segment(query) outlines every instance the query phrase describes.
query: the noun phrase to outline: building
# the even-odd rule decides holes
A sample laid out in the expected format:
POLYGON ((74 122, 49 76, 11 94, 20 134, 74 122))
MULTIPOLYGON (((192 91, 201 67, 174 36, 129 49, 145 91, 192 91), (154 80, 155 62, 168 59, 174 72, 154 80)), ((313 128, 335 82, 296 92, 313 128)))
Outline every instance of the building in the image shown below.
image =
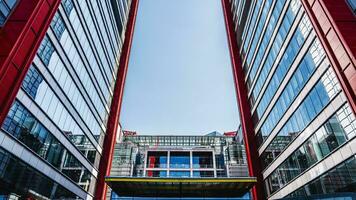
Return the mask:
POLYGON ((126 32, 132 32, 132 23, 134 15, 130 10, 135 10, 137 5, 136 0, 95 0, 91 1, 63 0, 42 1, 34 0, 6 0, 0 2, 0 121, 2 125, 0 133, 0 198, 21 199, 52 199, 67 198, 93 199, 96 192, 102 191, 105 174, 99 173, 109 167, 107 161, 111 154, 103 147, 116 138, 112 130, 118 128, 118 124, 109 123, 115 118, 112 106, 120 104, 120 88, 123 83, 126 69, 118 64, 125 62, 130 41, 125 40, 126 32), (97 185, 102 187, 95 191, 97 185))
POLYGON ((356 189, 356 144, 355 97, 356 87, 355 32, 356 28, 355 1, 349 0, 336 1, 322 0, 222 0, 224 12, 241 116, 242 130, 245 137, 246 151, 251 175, 258 177, 258 183, 253 191, 253 196, 258 199, 301 198, 317 196, 322 197, 355 195, 356 189))
MULTIPOLYGON (((34 198, 41 199, 62 198, 104 199, 106 194, 105 176, 109 175, 119 126, 121 103, 138 4, 138 0, 49 0, 45 1, 31 0, 2 0, 0 4, 0 121, 0 196, 6 198, 34 198)), ((355 157, 356 151, 355 128, 356 99, 355 18, 356 5, 354 0, 222 0, 241 121, 241 134, 239 138, 244 140, 249 176, 258 178, 251 191, 254 199, 275 199, 288 197, 320 195, 346 195, 345 192, 355 192, 355 157)))
MULTIPOLYGON (((115 146, 114 156, 110 176, 105 178, 113 190, 112 199, 116 199, 118 196, 123 197, 215 197, 240 197, 248 193, 255 179, 249 176, 246 160, 246 156, 244 144, 235 137, 236 133, 229 132, 228 136, 215 132, 202 136, 147 135, 131 134, 125 134, 115 146)), ((134 133, 132 132, 123 131, 129 133, 134 133)))

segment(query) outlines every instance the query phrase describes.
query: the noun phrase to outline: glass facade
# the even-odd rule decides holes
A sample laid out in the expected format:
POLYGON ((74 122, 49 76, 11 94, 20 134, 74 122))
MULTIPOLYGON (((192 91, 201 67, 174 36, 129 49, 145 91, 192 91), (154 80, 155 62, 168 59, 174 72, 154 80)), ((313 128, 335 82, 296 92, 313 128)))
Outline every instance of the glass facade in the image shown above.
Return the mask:
POLYGON ((14 8, 17 2, 17 0, 0 0, 0 26, 4 25, 4 24, 6 20, 9 16, 14 8))
POLYGON ((50 199, 73 199, 78 197, 54 181, 50 179, 44 175, 39 171, 30 166, 2 148, 0 147, 0 189, 0 199, 23 199, 27 198, 36 199, 43 199, 43 197, 50 199))
POLYGON ((148 158, 147 163, 147 168, 167 168, 167 152, 148 152, 147 155, 148 158))
POLYGON ((2 129, 11 134, 45 160, 66 175, 73 181, 77 183, 87 191, 92 192, 94 191, 89 191, 89 184, 95 184, 95 179, 85 167, 66 149, 63 146, 43 125, 22 105, 16 100, 5 120, 2 129))
POLYGON ((170 155, 170 168, 190 168, 190 153, 188 152, 171 152, 170 155))
POLYGON ((211 152, 193 152, 192 163, 193 161, 193 168, 212 168, 213 166, 213 156, 211 152))
MULTIPOLYGON (((352 125, 356 121, 354 116, 347 113, 349 108, 349 105, 345 105, 329 119, 315 132, 311 135, 309 139, 304 142, 301 147, 297 149, 267 178, 266 185, 268 192, 272 193, 285 185, 290 181, 321 160, 326 157, 350 139, 356 135, 356 126, 352 125)), ((277 154, 270 154, 274 156, 277 154)), ((274 158, 270 158, 271 161, 274 158)))
MULTIPOLYGON (((226 136, 216 132, 201 136, 167 136, 137 135, 126 135, 124 130, 121 138, 115 146, 114 155, 110 177, 116 177, 128 179, 133 178, 141 179, 146 178, 175 178, 179 179, 190 178, 194 179, 205 178, 228 178, 226 177, 234 178, 249 177, 246 159, 245 148, 240 134, 234 134, 231 136, 226 136)), ((118 198, 116 194, 112 191, 111 195, 112 199, 118 198)), ((175 185, 171 185, 172 190, 178 189, 175 185)), ((154 198, 161 199, 159 195, 154 198)), ((116 191, 114 186, 113 191, 116 191)))
POLYGON ((347 0, 347 1, 353 12, 354 13, 356 14, 356 1, 354 0, 347 0))
MULTIPOLYGON (((62 179, 72 181, 74 186, 62 185, 68 192, 83 199, 92 199, 95 192, 96 183, 102 151, 109 111, 113 94, 113 90, 118 70, 118 63, 124 39, 122 33, 126 25, 131 0, 125 0, 116 1, 104 0, 84 1, 62 0, 60 5, 51 22, 48 30, 38 49, 35 57, 27 73, 15 100, 2 126, 1 134, 10 136, 32 152, 31 156, 39 157, 50 167, 54 168, 61 176, 54 177, 50 174, 41 175, 56 184, 58 188, 63 187, 52 181, 62 179), (122 18, 116 19, 118 13, 122 18)), ((4 22, 18 1, 2 0, 0 4, 0 27, 4 22)), ((44 194, 45 198, 51 198, 51 194, 44 194)))
POLYGON ((293 199, 297 198, 301 199, 315 196, 317 198, 323 198, 334 197, 335 199, 339 198, 346 199, 354 199, 356 196, 355 192, 356 176, 355 170, 356 168, 356 160, 355 156, 353 156, 334 168, 330 170, 316 179, 298 189, 294 192, 288 195, 287 198, 293 199), (339 192, 342 195, 338 195, 339 192))
MULTIPOLYGON (((356 192, 354 182, 350 181, 347 173, 339 173, 339 180, 343 182, 340 187, 330 184, 327 189, 322 185, 328 175, 319 176, 312 184, 297 178, 307 174, 311 174, 321 170, 316 167, 322 164, 336 166, 336 162, 332 164, 326 164, 328 157, 341 155, 341 149, 348 148, 355 138, 355 117, 342 90, 331 63, 326 56, 325 51, 300 0, 262 1, 252 1, 248 3, 243 0, 230 0, 240 56, 242 60, 242 68, 245 76, 244 80, 251 109, 252 118, 259 157, 261 162, 266 195, 266 198, 276 199, 283 198, 291 194, 302 193, 306 195, 345 192, 356 192), (297 189, 302 185, 301 189, 297 189)), ((343 162, 347 162, 345 156, 338 156, 343 162)), ((353 173, 351 177, 356 173, 352 171, 347 171, 353 173)), ((355 151, 349 148, 350 153, 355 151)), ((335 172, 331 170, 326 174, 335 172)), ((348 2, 352 8, 352 2, 348 2)))
POLYGON ((136 135, 129 135, 121 137, 120 142, 115 145, 114 157, 110 176, 139 177, 196 177, 244 177, 248 176, 245 148, 241 139, 242 135, 238 134, 234 137, 229 137, 214 133, 214 137, 211 133, 204 136, 156 136, 144 135, 140 136, 136 135))

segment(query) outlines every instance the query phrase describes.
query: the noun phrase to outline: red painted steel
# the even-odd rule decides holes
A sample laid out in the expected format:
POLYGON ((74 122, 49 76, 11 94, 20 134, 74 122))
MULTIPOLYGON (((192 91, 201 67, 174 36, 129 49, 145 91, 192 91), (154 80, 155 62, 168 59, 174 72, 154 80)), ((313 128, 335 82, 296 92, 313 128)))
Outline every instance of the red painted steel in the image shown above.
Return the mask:
POLYGON ((263 180, 260 163, 258 157, 257 145, 255 141, 255 135, 253 127, 249 104, 247 96, 247 91, 246 86, 244 82, 244 74, 242 70, 242 64, 237 43, 237 39, 235 34, 233 18, 231 10, 231 6, 228 0, 222 0, 223 9, 224 13, 225 23, 232 66, 233 70, 234 78, 239 110, 242 130, 243 134, 247 157, 248 167, 250 176, 253 176, 257 178, 257 184, 253 187, 252 192, 253 199, 264 199, 263 186, 263 180))
POLYGON ((343 90, 354 113, 356 114, 356 63, 355 59, 356 49, 356 18, 347 4, 345 0, 302 0, 303 5, 323 46, 341 85, 343 90))
POLYGON ((106 136, 104 142, 104 147, 101 158, 99 168, 99 172, 97 180, 97 185, 95 195, 95 199, 106 199, 107 186, 105 182, 105 176, 110 175, 114 150, 119 122, 122 100, 124 89, 125 82, 128 66, 134 30, 138 7, 139 0, 132 0, 127 26, 125 34, 125 39, 120 58, 118 74, 117 75, 117 80, 115 85, 113 99, 111 105, 109 118, 108 120, 106 136))
POLYGON ((4 26, 0 28, 0 124, 2 124, 11 106, 15 99, 17 93, 33 59, 41 42, 60 3, 60 0, 43 1, 41 0, 23 0, 18 3, 6 22, 4 26))

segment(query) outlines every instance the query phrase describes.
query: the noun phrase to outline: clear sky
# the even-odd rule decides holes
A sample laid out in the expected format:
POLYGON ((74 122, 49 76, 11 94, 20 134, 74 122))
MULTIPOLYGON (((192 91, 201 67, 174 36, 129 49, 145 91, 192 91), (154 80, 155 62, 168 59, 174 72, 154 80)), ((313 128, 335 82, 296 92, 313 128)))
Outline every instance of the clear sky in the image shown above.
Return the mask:
POLYGON ((220 132, 236 130, 238 125, 238 113, 232 71, 228 49, 221 0, 140 0, 128 72, 125 86, 123 102, 120 119, 123 129, 136 131, 140 134, 175 134, 179 135, 204 134, 216 130, 220 132))

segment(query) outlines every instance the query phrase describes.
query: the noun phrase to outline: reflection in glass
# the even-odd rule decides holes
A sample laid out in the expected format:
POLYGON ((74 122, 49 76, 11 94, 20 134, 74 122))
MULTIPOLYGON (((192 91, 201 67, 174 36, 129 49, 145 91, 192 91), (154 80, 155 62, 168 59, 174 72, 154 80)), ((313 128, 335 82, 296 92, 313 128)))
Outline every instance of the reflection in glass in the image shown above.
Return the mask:
POLYGON ((185 178, 190 177, 190 171, 170 171, 169 173, 169 177, 180 178, 185 178))
MULTIPOLYGON (((278 166, 266 180, 266 188, 270 195, 299 175, 316 163, 320 161, 342 145, 349 139, 347 133, 356 133, 356 128, 353 124, 356 120, 352 113, 348 113, 349 104, 346 104, 340 109, 329 119, 314 133, 310 136, 308 140, 304 142, 300 148, 295 151, 279 166, 278 166), (344 123, 346 122, 352 122, 350 123, 344 123)), ((316 185, 311 185, 312 189, 316 185)), ((319 189, 319 187, 315 187, 315 189, 319 189)))
POLYGON ((145 167, 152 168, 167 168, 167 152, 159 152, 151 151, 147 153, 147 166, 145 167))
POLYGON ((146 171, 146 177, 167 177, 167 171, 159 171, 150 170, 146 171))
POLYGON ((190 168, 190 152, 170 152, 170 168, 190 168))
POLYGON ((213 159, 212 152, 193 152, 193 168, 213 168, 213 159))

